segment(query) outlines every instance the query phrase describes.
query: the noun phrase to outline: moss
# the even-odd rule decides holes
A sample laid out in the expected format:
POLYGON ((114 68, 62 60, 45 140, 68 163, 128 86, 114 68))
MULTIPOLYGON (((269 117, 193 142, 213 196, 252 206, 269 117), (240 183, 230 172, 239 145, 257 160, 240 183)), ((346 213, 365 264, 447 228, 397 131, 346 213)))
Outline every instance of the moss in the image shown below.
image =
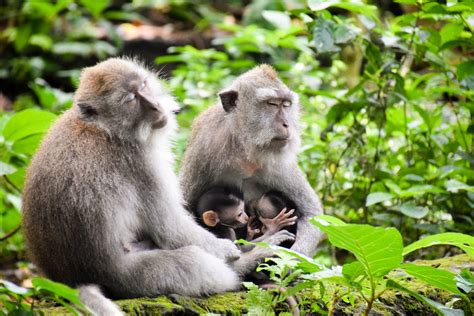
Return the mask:
MULTIPOLYGON (((142 298, 116 301, 127 315, 198 315, 210 313, 225 315, 240 315, 246 313, 245 292, 235 292, 215 295, 205 298, 194 298, 177 295, 161 296, 154 298, 142 298)), ((374 304, 371 315, 420 315, 435 314, 427 305, 408 295, 388 289, 374 304)), ((341 293, 347 291, 343 286, 335 284, 327 284, 323 291, 319 288, 308 289, 298 294, 297 298, 301 304, 302 314, 315 314, 326 309, 324 302, 332 300, 335 292, 341 293)), ((388 276, 404 286, 434 300, 444 304, 457 297, 446 291, 432 287, 408 275, 401 270, 394 270, 388 276)), ((463 268, 470 268, 474 266, 474 258, 464 255, 432 260, 418 260, 416 264, 424 264, 448 270, 457 273, 463 268)), ((350 314, 362 314, 367 303, 356 296, 352 295, 352 302, 348 299, 338 299, 335 303, 335 314, 339 315, 350 314)), ((70 315, 68 311, 62 307, 46 308, 39 309, 45 315, 70 315)), ((453 307, 462 309, 469 315, 473 314, 472 306, 459 300, 453 307)))
POLYGON ((116 301, 116 302, 127 315, 149 315, 184 314, 185 310, 184 307, 174 303, 168 298, 165 296, 160 296, 154 299, 148 298, 144 298, 132 299, 116 301))

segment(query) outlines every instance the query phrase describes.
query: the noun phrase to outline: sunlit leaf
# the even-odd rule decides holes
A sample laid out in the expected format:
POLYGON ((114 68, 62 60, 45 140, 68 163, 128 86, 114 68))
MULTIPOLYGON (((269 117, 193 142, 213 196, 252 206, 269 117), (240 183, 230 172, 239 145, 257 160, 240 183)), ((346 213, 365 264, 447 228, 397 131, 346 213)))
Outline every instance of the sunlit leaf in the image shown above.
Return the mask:
POLYGON ((471 293, 474 289, 474 274, 470 271, 467 269, 462 269, 460 273, 455 277, 457 287, 467 294, 471 293))
POLYGON ((17 113, 10 118, 3 131, 3 135, 7 141, 16 141, 31 135, 37 134, 41 134, 45 133, 52 123, 57 117, 56 115, 50 112, 33 109, 28 109, 17 113))
POLYGON ((395 197, 391 194, 386 192, 373 192, 368 195, 366 201, 366 206, 370 206, 375 204, 393 199, 395 197))
POLYGON ((451 179, 445 182, 445 184, 447 191, 451 192, 456 193, 460 190, 464 190, 470 192, 474 192, 474 187, 455 179, 451 179))
POLYGON ((429 213, 429 209, 427 207, 419 206, 409 202, 399 205, 392 207, 394 209, 399 211, 403 214, 410 217, 419 219, 424 217, 429 213))
POLYGON ((16 172, 17 169, 9 164, 8 164, 4 162, 0 161, 0 176, 11 174, 15 172, 16 172))
POLYGON ((373 227, 368 225, 346 224, 345 225, 338 220, 334 221, 331 216, 321 215, 313 218, 310 221, 328 235, 328 238, 332 245, 352 252, 363 266, 366 274, 371 279, 383 276, 395 267, 399 266, 402 260, 402 251, 403 247, 401 235, 396 229, 392 228, 373 227))
POLYGON ((269 22, 274 26, 277 28, 283 29, 287 29, 291 27, 291 21, 290 17, 286 13, 279 11, 274 11, 266 10, 262 12, 262 16, 269 22))
POLYGON ((443 233, 429 236, 415 242, 407 246, 403 250, 403 254, 404 256, 416 250, 436 245, 450 245, 455 246, 460 248, 468 254, 474 257, 474 237, 465 234, 457 233, 443 233))
POLYGON ((445 270, 429 266, 406 263, 401 265, 401 268, 409 274, 429 284, 438 288, 444 289, 451 292, 455 294, 461 294, 457 287, 456 288, 455 274, 445 270))

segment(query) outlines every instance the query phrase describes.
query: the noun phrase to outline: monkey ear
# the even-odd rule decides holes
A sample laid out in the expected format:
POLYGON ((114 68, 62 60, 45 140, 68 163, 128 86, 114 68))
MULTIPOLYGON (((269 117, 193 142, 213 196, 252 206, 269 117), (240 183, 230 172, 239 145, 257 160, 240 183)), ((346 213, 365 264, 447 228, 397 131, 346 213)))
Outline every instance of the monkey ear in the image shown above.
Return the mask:
POLYGON ((217 213, 214 211, 210 210, 203 213, 202 216, 204 224, 209 227, 215 227, 220 221, 220 220, 217 213))
POLYGON ((87 103, 79 103, 76 105, 78 105, 80 112, 82 118, 87 121, 91 121, 95 119, 98 113, 96 108, 91 105, 87 103))
POLYGON ((238 92, 234 90, 227 90, 219 93, 218 95, 220 98, 223 107, 226 112, 230 112, 232 109, 236 107, 236 102, 238 98, 238 92))

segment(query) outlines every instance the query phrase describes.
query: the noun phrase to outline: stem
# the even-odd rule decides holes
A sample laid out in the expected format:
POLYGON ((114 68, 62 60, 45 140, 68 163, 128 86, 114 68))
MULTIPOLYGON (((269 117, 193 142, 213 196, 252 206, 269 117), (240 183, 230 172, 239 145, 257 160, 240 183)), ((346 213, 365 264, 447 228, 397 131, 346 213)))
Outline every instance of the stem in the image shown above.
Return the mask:
POLYGON ((21 224, 19 224, 19 225, 5 235, 1 237, 0 236, 0 241, 4 241, 11 237, 20 230, 21 226, 21 224))

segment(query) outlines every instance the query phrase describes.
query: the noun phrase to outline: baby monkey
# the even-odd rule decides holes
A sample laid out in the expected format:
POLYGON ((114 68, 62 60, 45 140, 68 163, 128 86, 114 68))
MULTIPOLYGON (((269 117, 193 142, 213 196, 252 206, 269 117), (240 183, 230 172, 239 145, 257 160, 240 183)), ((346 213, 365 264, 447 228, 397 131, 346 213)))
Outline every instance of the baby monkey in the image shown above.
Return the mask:
MULTIPOLYGON (((272 235, 284 228, 291 233, 296 234, 296 225, 297 216, 290 217, 295 213, 296 207, 294 202, 289 199, 282 193, 278 191, 268 191, 258 199, 250 202, 251 209, 255 215, 251 216, 247 227, 247 239, 252 241, 255 237, 272 235)), ((280 245, 286 248, 290 248, 294 241, 286 241, 280 245)))
POLYGON ((217 186, 210 189, 203 194, 199 200, 197 206, 197 213, 200 222, 219 238, 226 238, 234 241, 237 239, 235 230, 243 227, 247 225, 249 218, 245 212, 245 208, 242 193, 235 189, 223 186, 217 186))
MULTIPOLYGON (((295 224, 298 217, 292 215, 295 211, 294 203, 290 201, 280 193, 275 191, 266 192, 259 200, 254 202, 254 209, 257 215, 249 218, 245 211, 245 207, 242 193, 236 189, 223 186, 216 186, 205 192, 198 201, 197 208, 197 214, 201 223, 205 226, 219 238, 226 238, 233 241, 239 238, 245 238, 250 241, 268 241, 270 237, 281 231, 284 227, 293 226, 291 237, 293 237, 296 230, 295 224), (236 231, 247 225, 247 232, 246 236, 237 235, 236 231)), ((286 238, 287 242, 290 240, 294 241, 294 238, 286 238)))

